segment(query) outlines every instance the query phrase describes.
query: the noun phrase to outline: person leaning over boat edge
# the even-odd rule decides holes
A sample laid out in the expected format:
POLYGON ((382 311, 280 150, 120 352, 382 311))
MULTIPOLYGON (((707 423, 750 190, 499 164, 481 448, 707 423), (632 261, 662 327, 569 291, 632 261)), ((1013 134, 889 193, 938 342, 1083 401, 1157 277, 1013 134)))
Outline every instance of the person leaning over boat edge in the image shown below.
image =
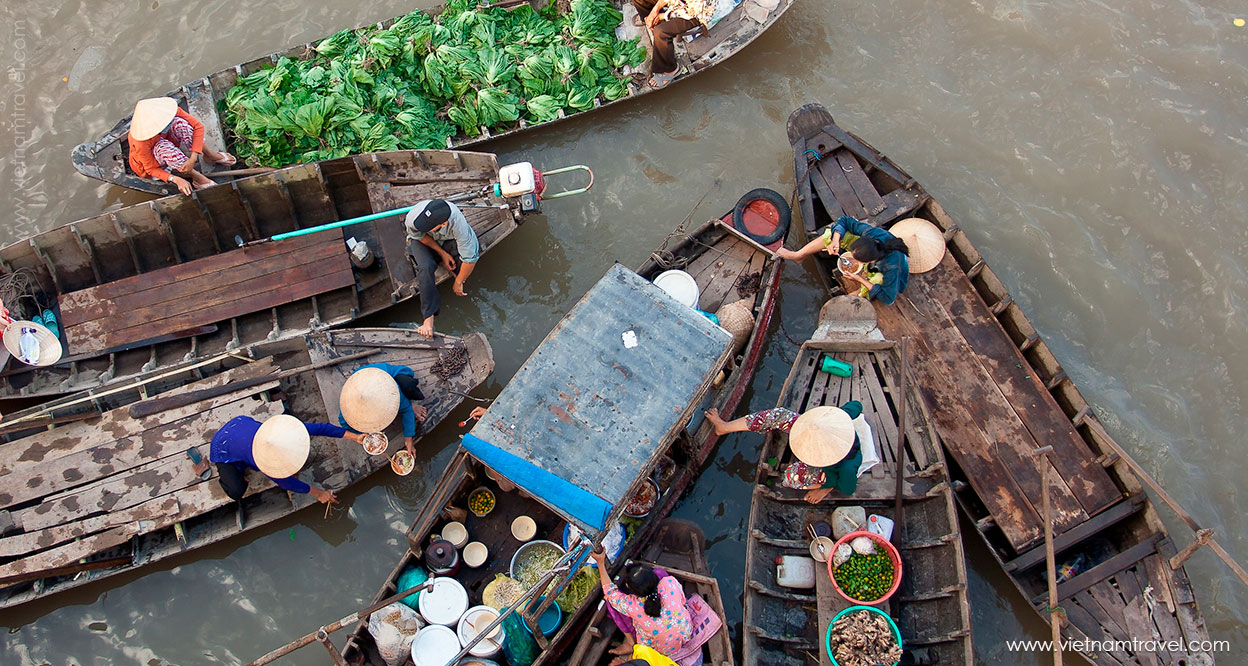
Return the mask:
POLYGON ((248 416, 236 416, 214 433, 211 442, 209 459, 217 465, 219 485, 231 499, 241 500, 248 488, 247 469, 258 470, 268 477, 280 488, 299 494, 310 494, 320 503, 334 503, 338 501, 333 490, 312 487, 296 477, 306 463, 310 453, 310 436, 323 436, 348 439, 358 443, 363 443, 364 435, 350 432, 336 425, 325 423, 305 423, 290 415, 280 414, 269 418, 263 424, 248 416))
POLYGON ((176 100, 166 97, 140 100, 136 105, 131 121, 128 139, 129 149, 129 164, 133 172, 140 177, 160 180, 173 183, 183 195, 190 195, 192 190, 210 186, 215 183, 194 168, 201 154, 210 162, 227 166, 235 165, 236 159, 228 153, 218 152, 204 144, 204 125, 195 117, 179 108, 176 100))
POLYGON ((909 260, 909 250, 904 241, 886 230, 869 225, 850 216, 842 216, 829 228, 831 233, 830 240, 825 240, 826 236, 813 239, 803 247, 795 252, 781 247, 776 253, 778 257, 798 262, 823 250, 833 256, 840 255, 864 264, 873 264, 875 270, 882 274, 882 283, 874 284, 857 272, 840 272, 843 277, 858 283, 868 289, 866 297, 886 305, 892 305, 899 294, 907 288, 910 273, 909 260), (857 236, 847 247, 842 247, 842 239, 850 235, 857 236))
POLYGON ((678 75, 678 64, 675 53, 674 38, 699 26, 709 26, 716 7, 714 0, 632 0, 638 14, 639 26, 644 25, 652 34, 653 53, 649 85, 655 89, 663 88, 678 75))
POLYGON ((441 298, 437 288, 435 272, 439 263, 454 277, 453 292, 460 296, 466 296, 464 285, 479 259, 480 249, 479 239, 460 209, 453 203, 439 199, 418 201, 407 214, 404 221, 407 240, 407 253, 415 265, 418 291, 424 319, 417 332, 426 337, 433 336, 434 320, 441 308, 441 298), (454 239, 456 253, 459 257, 457 274, 457 260, 440 245, 454 239))
MULTIPOLYGON (((626 568, 623 576, 635 582, 624 584, 645 596, 623 592, 610 578, 607 572, 609 565, 604 552, 592 552, 591 556, 597 565, 605 601, 613 608, 632 620, 636 644, 650 647, 662 654, 674 654, 692 637, 693 627, 683 588, 678 580, 670 576, 660 579, 651 567, 635 563, 626 568)), ((613 666, 618 666, 629 659, 622 654, 612 661, 613 666)))
POLYGON ((838 407, 820 406, 801 414, 783 407, 777 407, 750 414, 731 421, 724 421, 715 408, 707 409, 705 416, 719 435, 743 431, 762 432, 778 430, 790 433, 790 449, 799 460, 785 467, 783 482, 786 487, 809 490, 804 499, 816 504, 834 490, 851 497, 857 489, 858 472, 863 459, 860 442, 852 422, 860 416, 863 408, 859 401, 850 401, 838 407))
POLYGON ((401 421, 405 439, 404 448, 415 457, 414 439, 417 433, 418 423, 423 423, 427 416, 427 408, 412 403, 425 399, 412 369, 406 366, 384 363, 375 363, 361 366, 344 383, 339 396, 339 423, 348 429, 365 434, 384 431, 397 416, 401 421))

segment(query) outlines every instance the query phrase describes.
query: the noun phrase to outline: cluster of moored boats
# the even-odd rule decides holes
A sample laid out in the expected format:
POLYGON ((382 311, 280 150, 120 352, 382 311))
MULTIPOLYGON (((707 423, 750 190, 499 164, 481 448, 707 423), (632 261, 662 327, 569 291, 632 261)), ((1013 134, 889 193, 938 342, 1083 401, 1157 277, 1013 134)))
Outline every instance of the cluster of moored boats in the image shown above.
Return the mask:
MULTIPOLYGON (((953 219, 909 174, 813 104, 788 119, 800 222, 781 195, 765 190, 748 191, 724 216, 689 228, 684 221, 635 271, 617 264, 561 319, 466 435, 406 534, 409 546, 368 607, 259 659, 263 664, 320 639, 337 664, 608 664, 619 631, 605 610, 596 574, 585 584, 591 552, 604 548, 614 569, 633 559, 664 567, 718 624, 686 664, 833 665, 832 630, 842 617, 870 605, 888 619, 906 663, 974 664, 963 527, 971 525, 1025 598, 1046 621, 1061 606, 1060 635, 1098 664, 1212 664, 1207 631, 1185 571, 1128 455, 1113 442, 1040 336, 953 219), (814 259, 830 295, 813 338, 802 345, 776 405, 799 412, 858 400, 876 458, 851 497, 833 493, 815 501, 779 482, 792 455, 787 432, 767 434, 759 449, 746 544, 743 618, 727 617, 698 526, 667 518, 721 439, 704 412, 736 413, 768 343, 780 289, 779 247, 804 245, 844 214, 883 228, 916 217, 940 230, 947 250, 934 269, 912 276, 902 297, 889 307, 842 293, 833 259, 814 259), (835 539, 870 532, 896 565, 889 594, 858 603, 838 584, 820 540, 829 525, 835 539), (522 581, 517 562, 545 547, 554 553, 512 600, 498 604, 498 577, 522 581), (415 617, 398 656, 375 615, 415 617), (838 516, 860 515, 890 526, 840 528, 838 516), (740 621, 742 646, 735 656, 726 628, 740 621), (351 632, 340 650, 327 635, 340 628, 351 632)), ((79 220, 0 249, 0 272, 24 288, 13 315, 54 314, 64 355, 49 366, 8 361, 0 375, 0 535, 0 607, 9 607, 112 576, 257 528, 315 503, 268 483, 252 484, 243 500, 246 522, 211 476, 197 475, 186 453, 231 418, 289 413, 305 421, 334 421, 343 384, 362 363, 410 366, 425 392, 422 435, 450 416, 495 368, 490 345, 483 334, 421 336, 414 326, 350 328, 352 322, 416 295, 399 219, 382 215, 434 197, 459 201, 485 252, 504 242, 534 202, 501 194, 495 155, 461 150, 458 143, 446 149, 373 153, 277 169, 79 220)), ((337 490, 392 465, 349 440, 317 441, 305 477, 337 490)), ((682 51, 687 76, 742 48, 789 7, 781 0, 760 20, 731 15, 682 51)), ((132 187, 141 181, 125 171, 125 119, 103 139, 75 150, 75 163, 86 174, 132 187)), ((216 102, 234 79, 304 46, 207 77, 172 94, 217 125, 216 102)))

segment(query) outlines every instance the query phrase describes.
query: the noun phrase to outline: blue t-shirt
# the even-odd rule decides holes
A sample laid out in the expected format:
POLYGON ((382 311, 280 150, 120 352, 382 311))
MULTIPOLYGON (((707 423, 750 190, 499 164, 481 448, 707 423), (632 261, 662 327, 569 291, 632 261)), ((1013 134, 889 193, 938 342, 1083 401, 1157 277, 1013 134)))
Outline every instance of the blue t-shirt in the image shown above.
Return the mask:
MULTIPOLYGON (((259 471, 252 454, 252 447, 255 435, 262 424, 249 416, 239 416, 230 420, 215 433, 211 442, 209 459, 216 463, 241 463, 251 469, 259 471)), ((343 437, 346 431, 342 428, 328 423, 304 423, 310 436, 325 436, 337 438, 343 437)), ((310 486, 293 476, 279 479, 272 479, 278 487, 297 493, 305 494, 310 491, 310 486)))
MULTIPOLYGON (((875 267, 883 276, 882 284, 872 286, 868 293, 868 298, 889 305, 893 304, 897 296, 907 288, 909 273, 908 255, 899 251, 892 251, 873 263, 875 267)), ((886 230, 866 224, 850 216, 841 216, 832 227, 833 233, 843 236, 848 232, 864 238, 870 238, 883 244, 897 237, 886 230)))

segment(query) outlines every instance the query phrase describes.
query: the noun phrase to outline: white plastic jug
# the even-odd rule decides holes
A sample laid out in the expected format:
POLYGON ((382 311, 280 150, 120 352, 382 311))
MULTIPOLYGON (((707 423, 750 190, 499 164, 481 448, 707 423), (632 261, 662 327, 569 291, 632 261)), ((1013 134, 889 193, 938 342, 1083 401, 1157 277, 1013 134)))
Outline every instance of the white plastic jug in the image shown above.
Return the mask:
POLYGON ((801 589, 810 589, 816 586, 815 574, 815 562, 811 557, 785 555, 777 558, 776 580, 779 585, 790 588, 801 589))
POLYGON ((891 541, 891 537, 894 527, 894 520, 877 514, 872 514, 868 517, 867 524, 867 530, 891 541))
POLYGON ((833 511, 832 520, 833 538, 838 539, 851 532, 862 529, 866 523, 866 516, 865 509, 860 506, 842 506, 833 511))

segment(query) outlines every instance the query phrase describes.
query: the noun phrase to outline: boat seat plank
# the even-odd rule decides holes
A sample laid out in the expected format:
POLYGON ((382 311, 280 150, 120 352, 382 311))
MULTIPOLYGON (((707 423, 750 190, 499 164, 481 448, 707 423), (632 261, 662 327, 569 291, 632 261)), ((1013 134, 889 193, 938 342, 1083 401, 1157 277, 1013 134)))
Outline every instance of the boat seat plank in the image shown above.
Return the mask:
POLYGON ((187 294, 175 300, 161 302, 163 290, 146 288, 139 284, 130 285, 132 291, 157 302, 128 307, 117 305, 118 296, 101 303, 87 296, 69 301, 70 294, 62 298, 62 312, 80 302, 89 312, 103 312, 103 316, 85 321, 81 315, 74 315, 75 325, 66 324, 66 334, 73 352, 99 350, 261 311, 315 295, 354 285, 354 274, 338 230, 333 230, 305 250, 267 256, 253 261, 246 257, 247 249, 240 249, 147 274, 143 278, 165 272, 199 268, 193 275, 195 284, 210 280, 228 284, 205 293, 187 294), (232 285, 233 275, 245 275, 252 270, 262 271, 260 275, 232 285), (271 264, 279 265, 280 269, 265 273, 271 264))
MULTIPOLYGON (((403 218, 396 216, 395 220, 383 219, 375 223, 376 234, 380 247, 373 250, 384 263, 393 285, 397 290, 402 285, 412 284, 415 279, 415 267, 406 252, 407 241, 403 218)), ((400 207, 394 198, 393 193, 387 185, 379 183, 368 183, 369 198, 381 210, 392 210, 400 207)))
MULTIPOLYGON (((1097 535, 1106 529, 1136 514, 1143 509, 1146 499, 1145 495, 1136 495, 1115 505, 1053 539, 1055 554, 1060 555, 1066 550, 1082 543, 1087 539, 1097 535)), ((1040 546, 1032 549, 1005 563, 1006 571, 1022 571, 1044 563, 1046 556, 1044 547, 1040 546)))
MULTIPOLYGON (((25 531, 43 529, 100 513, 128 508, 157 497, 181 491, 201 480, 192 471, 190 460, 184 455, 174 454, 139 466, 80 488, 71 493, 48 499, 33 507, 14 512, 15 523, 19 521, 25 531)), ((284 411, 280 402, 245 401, 250 408, 247 414, 260 422, 284 411)), ((211 434, 201 433, 201 437, 208 438, 211 434)))
POLYGON ((835 198, 836 202, 846 214, 861 220, 868 218, 868 212, 859 199, 841 166, 834 157, 824 157, 812 173, 812 177, 822 180, 835 198))
MULTIPOLYGON (((1058 589, 1059 601, 1069 598, 1111 577, 1151 555, 1157 552, 1157 543, 1162 537, 1155 533, 1150 537, 1118 553, 1078 575, 1059 584, 1058 589)), ((1047 592, 1032 597, 1033 606, 1046 603, 1047 592)))
POLYGON ((918 209, 930 200, 930 196, 919 188, 893 190, 883 196, 884 208, 879 212, 869 217, 867 221, 873 226, 886 227, 906 215, 918 209))
POLYGON ((337 211, 322 174, 315 163, 307 165, 302 168, 286 168, 276 173, 277 180, 283 184, 289 193, 298 224, 302 228, 310 228, 338 221, 337 211))
MULTIPOLYGON (((201 414, 195 414, 134 436, 122 438, 78 453, 26 467, 4 477, 4 482, 9 489, 7 501, 0 502, 0 509, 80 486, 129 470, 152 460, 183 452, 224 425, 234 417, 248 414, 253 410, 246 404, 255 393, 276 388, 279 382, 273 380, 232 394, 234 402, 201 414)), ((201 446, 201 454, 207 454, 207 446, 201 446)))
POLYGON ((1060 406, 974 289, 970 281, 957 266, 955 260, 948 254, 923 283, 937 301, 946 304, 953 321, 1019 419, 1038 443, 1054 446, 1054 453, 1049 457, 1086 512, 1091 515, 1119 501, 1122 495, 1085 440, 1081 438, 1060 406))
MULTIPOLYGON (((158 428, 188 416, 232 402, 236 397, 226 394, 194 404, 163 411, 141 419, 134 419, 129 416, 128 407, 111 410, 92 421, 71 423, 22 438, 19 445, 0 446, 0 486, 5 476, 45 461, 65 457, 117 439, 136 435, 148 430, 158 428)), ((239 381, 270 373, 275 369, 270 360, 264 359, 192 383, 178 389, 160 394, 166 396, 186 391, 211 388, 233 381, 239 381)), ((0 501, 4 500, 4 491, 0 489, 0 501)))
POLYGON ((840 150, 835 153, 835 159, 868 216, 876 215, 884 211, 887 206, 853 154, 846 150, 840 150))

